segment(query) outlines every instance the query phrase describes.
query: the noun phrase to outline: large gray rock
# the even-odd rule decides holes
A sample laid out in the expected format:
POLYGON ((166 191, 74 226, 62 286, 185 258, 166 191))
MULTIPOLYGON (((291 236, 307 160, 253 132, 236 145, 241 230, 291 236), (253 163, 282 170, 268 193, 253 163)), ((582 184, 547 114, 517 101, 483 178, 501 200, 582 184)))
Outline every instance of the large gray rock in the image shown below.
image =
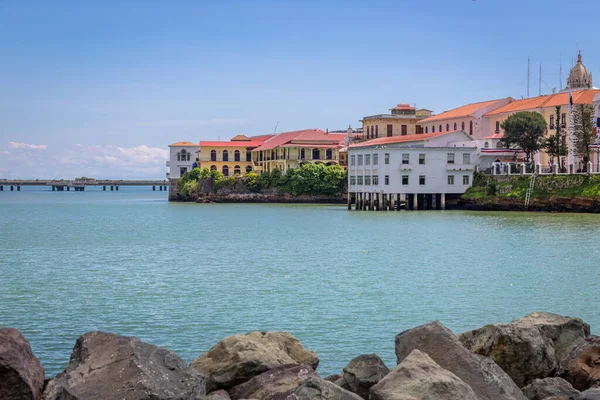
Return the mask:
POLYGON ((500 366, 513 380, 520 388, 536 380, 553 375, 557 368, 561 359, 567 356, 574 346, 590 335, 590 326, 578 318, 566 317, 555 314, 537 312, 507 324, 490 324, 476 330, 466 332, 459 335, 460 342, 467 348, 476 353, 490 358, 500 366))
POLYGON ((38 400, 41 398, 44 382, 45 374, 43 366, 40 362, 33 354, 29 343, 18 330, 11 328, 2 328, 0 331, 0 399, 5 400, 38 400))
POLYGON ((343 370, 343 383, 351 392, 355 393, 364 398, 368 398, 370 388, 377 383, 390 372, 382 360, 375 354, 361 355, 353 359, 349 363, 343 370))
POLYGON ((229 390, 229 394, 232 400, 249 399, 270 400, 283 399, 294 390, 296 389, 301 382, 308 378, 315 378, 320 379, 312 367, 304 364, 289 364, 273 368, 268 371, 254 377, 248 381, 234 387, 229 390))
POLYGON ((600 388, 592 388, 594 389, 589 389, 583 392, 581 392, 579 396, 574 399, 575 400, 600 400, 600 388))
POLYGON ((425 353, 415 349, 393 370, 378 383, 371 388, 370 395, 370 400, 427 400, 431 399, 444 400, 481 400, 469 385, 451 372, 441 367, 425 353))
POLYGON ((322 379, 309 378, 301 383, 292 393, 285 398, 285 400, 362 400, 363 398, 349 391, 348 391, 333 383, 322 379))
POLYGON ((214 392, 213 392, 205 396, 201 396, 198 400, 230 400, 230 396, 228 394, 225 390, 219 390, 214 392))
POLYGON ((68 366, 47 385, 43 395, 44 400, 101 400, 108 399, 131 400, 186 400, 200 397, 205 394, 205 380, 201 373, 188 367, 184 361, 171 351, 143 342, 136 338, 123 336, 102 332, 90 332, 79 337, 74 346, 68 366))
POLYGON ((545 400, 552 397, 562 397, 566 399, 573 399, 579 395, 579 391, 573 388, 570 383, 561 378, 547 378, 543 379, 536 379, 530 384, 522 388, 523 394, 530 400, 545 400))
POLYGON ((398 334, 395 338, 397 362, 401 363, 413 350, 418 349, 426 353, 440 366, 456 375, 473 389, 477 396, 483 400, 512 400, 516 399, 524 400, 525 398, 521 391, 504 371, 490 359, 473 353, 461 345, 460 341, 452 332, 437 321, 429 323, 398 334))
POLYGON ((209 389, 227 389, 247 381, 253 377, 278 366, 290 364, 307 364, 314 369, 318 366, 319 360, 316 354, 312 351, 305 349, 299 341, 289 333, 283 332, 253 332, 246 334, 241 334, 228 337, 222 340, 207 352, 193 361, 191 366, 209 375, 209 389))
POLYGON ((563 378, 572 384, 574 388, 583 391, 591 387, 600 386, 600 337, 596 336, 592 336, 587 338, 572 349, 571 353, 561 361, 557 373, 557 375, 563 378))

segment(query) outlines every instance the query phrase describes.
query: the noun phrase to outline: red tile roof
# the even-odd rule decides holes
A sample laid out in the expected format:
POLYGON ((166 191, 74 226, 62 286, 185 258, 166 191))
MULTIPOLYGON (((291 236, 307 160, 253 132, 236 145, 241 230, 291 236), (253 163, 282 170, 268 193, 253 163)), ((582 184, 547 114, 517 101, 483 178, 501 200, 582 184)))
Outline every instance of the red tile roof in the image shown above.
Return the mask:
POLYGON ((489 106, 495 103, 505 99, 497 99, 495 100, 485 101, 481 102, 468 104, 442 113, 437 115, 432 116, 422 120, 418 123, 423 124, 441 120, 471 116, 477 111, 481 109, 489 106))
POLYGON ((389 110, 415 110, 415 107, 410 106, 410 104, 406 103, 400 103, 395 107, 389 110))
POLYGON ((196 143, 183 141, 184 142, 177 142, 170 145, 168 146, 171 147, 175 147, 192 146, 197 146, 197 144, 196 143))
POLYGON ((251 139, 244 135, 240 134, 239 134, 229 140, 234 141, 250 141, 251 139))
MULTIPOLYGON (((569 92, 560 93, 540 96, 531 98, 516 100, 497 109, 486 113, 485 116, 489 116, 535 109, 546 107, 565 106, 569 104, 569 92)), ((600 90, 584 90, 572 92, 573 100, 573 104, 591 104, 593 99, 596 94, 600 93, 600 90)))
POLYGON ((461 132, 460 130, 458 131, 454 131, 440 132, 424 134, 416 134, 412 135, 400 136, 385 137, 371 140, 351 145, 348 147, 353 148, 366 147, 379 145, 401 143, 422 141, 455 132, 461 132))
POLYGON ((484 139, 499 139, 503 138, 504 134, 502 133, 495 133, 488 136, 484 137, 484 139))
POLYGON ((266 140, 263 145, 256 149, 261 151, 266 150, 271 150, 277 147, 290 144, 308 144, 312 147, 318 148, 321 145, 342 145, 346 135, 340 134, 329 134, 319 129, 307 129, 299 131, 285 132, 276 135, 266 140))
POLYGON ((259 146, 264 142, 260 141, 205 141, 201 141, 199 144, 201 148, 204 147, 241 147, 239 148, 257 147, 259 146))

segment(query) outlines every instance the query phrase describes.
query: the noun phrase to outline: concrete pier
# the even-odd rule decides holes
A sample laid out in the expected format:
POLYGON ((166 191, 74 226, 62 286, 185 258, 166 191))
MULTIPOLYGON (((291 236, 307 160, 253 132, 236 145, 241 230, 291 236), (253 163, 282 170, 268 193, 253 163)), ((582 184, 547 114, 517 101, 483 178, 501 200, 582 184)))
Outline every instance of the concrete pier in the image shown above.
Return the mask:
MULTIPOLYGON (((347 206, 348 210, 365 211, 389 211, 414 210, 442 210, 446 209, 446 193, 404 193, 358 192, 348 192, 347 206)), ((451 199, 455 200, 456 195, 452 195, 451 199)))

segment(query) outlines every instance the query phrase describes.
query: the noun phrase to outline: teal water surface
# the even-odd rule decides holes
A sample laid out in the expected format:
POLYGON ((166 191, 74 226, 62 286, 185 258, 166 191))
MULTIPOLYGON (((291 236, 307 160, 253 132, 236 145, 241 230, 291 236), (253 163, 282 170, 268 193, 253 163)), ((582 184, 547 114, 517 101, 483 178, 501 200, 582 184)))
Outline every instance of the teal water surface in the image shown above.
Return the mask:
POLYGON ((26 336, 51 377, 65 367, 77 336, 96 329, 134 336, 172 350, 189 362, 226 336, 256 330, 289 330, 322 359, 318 371, 323 375, 339 373, 351 358, 364 353, 378 353, 390 367, 395 366, 394 335, 404 330, 437 318, 457 333, 489 323, 504 322, 541 310, 583 317, 596 333, 600 330, 598 244, 600 237, 600 216, 576 214, 440 212, 349 212, 342 206, 300 205, 204 205, 167 203, 166 193, 145 189, 113 191, 56 192, 32 188, 0 193, 0 326, 16 327, 26 336))

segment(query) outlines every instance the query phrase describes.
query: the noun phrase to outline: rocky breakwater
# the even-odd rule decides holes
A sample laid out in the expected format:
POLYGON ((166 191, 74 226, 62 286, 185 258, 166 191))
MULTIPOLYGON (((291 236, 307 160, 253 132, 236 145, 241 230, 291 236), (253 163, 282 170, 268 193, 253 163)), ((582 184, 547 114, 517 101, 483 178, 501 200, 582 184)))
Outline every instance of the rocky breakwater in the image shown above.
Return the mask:
POLYGON ((352 359, 340 374, 322 378, 315 372, 320 362, 317 353, 307 349, 288 332, 254 332, 226 337, 188 365, 174 353, 134 338, 101 332, 86 333, 77 339, 67 367, 55 377, 44 382, 44 370, 21 334, 13 329, 0 329, 0 400, 93 400, 108 399, 131 400, 362 400, 596 400, 600 400, 600 338, 590 334, 590 327, 580 319, 547 313, 534 313, 507 324, 494 324, 457 335, 436 321, 402 332, 395 337, 396 366, 391 371, 376 354, 365 354, 352 359))

